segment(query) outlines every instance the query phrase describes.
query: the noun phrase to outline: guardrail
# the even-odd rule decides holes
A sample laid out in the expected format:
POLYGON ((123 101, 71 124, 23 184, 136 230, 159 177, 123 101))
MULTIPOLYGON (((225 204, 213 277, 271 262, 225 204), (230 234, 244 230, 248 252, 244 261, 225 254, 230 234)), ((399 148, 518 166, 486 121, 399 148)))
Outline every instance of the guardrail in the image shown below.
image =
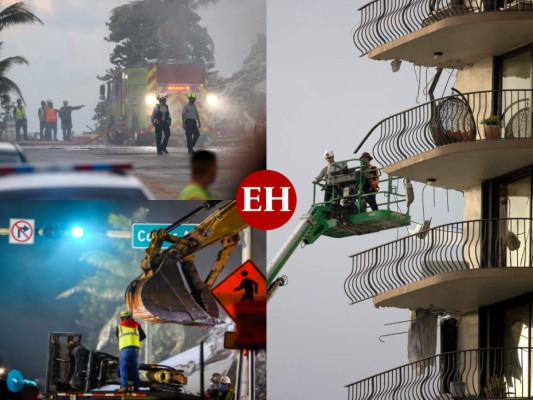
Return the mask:
POLYGON ((489 140, 532 139, 531 108, 531 101, 533 97, 533 90, 491 90, 468 93, 460 93, 455 90, 456 94, 431 101, 383 119, 372 128, 355 151, 357 153, 370 137, 378 138, 373 148, 373 155, 376 161, 382 165, 389 165, 426 152, 437 147, 464 141, 489 140))
POLYGON ((533 0, 506 0, 502 1, 492 0, 374 0, 359 9, 361 22, 354 33, 353 38, 356 48, 364 55, 373 49, 413 32, 438 21, 460 15, 491 12, 520 12, 533 10, 533 0))
POLYGON ((533 395, 531 385, 533 377, 529 371, 531 360, 531 347, 510 347, 508 348, 494 348, 467 350, 440 354, 378 374, 363 380, 347 385, 348 393, 348 400, 417 400, 486 399, 500 399, 504 398, 521 399, 529 399, 533 395))
POLYGON ((428 229, 351 256, 352 260, 352 271, 345 281, 345 292, 353 304, 374 297, 379 294, 430 277, 449 272, 479 268, 533 267, 533 260, 531 235, 533 220, 528 218, 514 218, 510 219, 491 219, 457 222, 428 229))

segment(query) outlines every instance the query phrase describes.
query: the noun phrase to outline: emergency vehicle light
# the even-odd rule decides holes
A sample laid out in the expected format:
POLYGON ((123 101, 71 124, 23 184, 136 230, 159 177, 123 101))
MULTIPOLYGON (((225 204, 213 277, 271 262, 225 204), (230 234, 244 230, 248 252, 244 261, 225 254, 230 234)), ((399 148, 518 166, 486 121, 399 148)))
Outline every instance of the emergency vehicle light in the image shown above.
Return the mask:
POLYGON ((191 90, 191 86, 189 85, 174 85, 170 86, 167 86, 167 91, 182 92, 187 92, 191 90))
POLYGON ((38 173, 51 172, 63 172, 86 171, 108 171, 115 172, 128 170, 132 169, 132 165, 128 163, 102 164, 95 163, 97 164, 79 164, 75 165, 69 164, 43 164, 7 166, 0 166, 0 174, 38 173))

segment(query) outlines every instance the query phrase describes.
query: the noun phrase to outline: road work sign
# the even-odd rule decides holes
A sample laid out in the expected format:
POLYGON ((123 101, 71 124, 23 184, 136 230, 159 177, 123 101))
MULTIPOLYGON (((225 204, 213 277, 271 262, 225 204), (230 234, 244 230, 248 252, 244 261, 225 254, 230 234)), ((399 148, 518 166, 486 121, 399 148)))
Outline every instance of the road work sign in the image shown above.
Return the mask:
MULTIPOLYGON (((146 249, 150 244, 151 238, 150 236, 152 231, 156 230, 163 229, 171 225, 172 224, 157 224, 141 223, 132 224, 132 247, 138 249, 146 249)), ((195 228, 198 224, 183 224, 178 227, 171 232, 171 234, 179 237, 183 237, 195 228)), ((171 243, 166 242, 162 248, 165 249, 170 247, 171 243)))
POLYGON ((34 244, 35 232, 35 220, 31 219, 24 219, 14 218, 10 220, 10 229, 9 244, 21 244, 30 245, 34 244))

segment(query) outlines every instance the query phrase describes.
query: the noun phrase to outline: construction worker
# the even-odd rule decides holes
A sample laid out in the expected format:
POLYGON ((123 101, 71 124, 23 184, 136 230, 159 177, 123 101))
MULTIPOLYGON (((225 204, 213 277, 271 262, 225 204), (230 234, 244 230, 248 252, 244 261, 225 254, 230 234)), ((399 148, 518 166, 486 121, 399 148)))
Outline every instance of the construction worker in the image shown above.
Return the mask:
POLYGON ((189 101, 183 106, 182 116, 183 128, 185 132, 187 142, 188 154, 194 154, 194 149, 193 149, 196 144, 200 134, 199 130, 201 127, 201 122, 197 107, 195 103, 196 101, 196 94, 191 92, 188 96, 189 101))
POLYGON ((81 109, 85 105, 77 106, 69 106, 67 100, 63 100, 63 106, 59 110, 59 117, 61 120, 61 127, 63 134, 63 141, 71 141, 72 127, 72 111, 81 109))
POLYGON ((206 391, 205 398, 208 399, 217 399, 219 391, 219 386, 222 375, 218 373, 213 373, 210 379, 211 383, 211 384, 206 391))
MULTIPOLYGON (((362 178, 363 181, 362 190, 364 194, 379 192, 379 186, 380 174, 379 170, 375 166, 370 163, 373 158, 368 152, 364 152, 360 157, 362 178)), ((365 197, 366 204, 370 206, 373 211, 378 211, 378 206, 376 202, 376 194, 370 194, 365 197)))
POLYGON ((41 101, 41 106, 38 110, 38 115, 40 126, 40 141, 44 140, 44 134, 46 125, 45 120, 46 107, 46 103, 43 99, 43 101, 41 101))
POLYGON ((167 147, 169 141, 170 135, 171 116, 167 104, 167 93, 160 93, 157 97, 159 103, 155 106, 151 117, 151 121, 155 129, 157 152, 158 155, 168 154, 167 147), (162 142, 162 134, 164 134, 164 138, 162 142))
POLYGON ((146 335, 139 323, 133 319, 132 314, 127 310, 123 310, 120 315, 121 322, 116 329, 120 353, 119 360, 119 366, 121 386, 119 392, 126 392, 128 387, 128 378, 132 378, 134 391, 138 391, 140 386, 139 369, 139 359, 138 355, 140 347, 140 342, 146 338, 146 335))
POLYGON ((46 108, 45 113, 45 138, 48 140, 53 140, 57 141, 57 128, 58 110, 54 108, 52 100, 47 100, 46 108), (53 136, 51 135, 53 131, 53 136))
POLYGON ((217 400, 233 400, 235 396, 235 392, 234 391, 231 387, 231 381, 229 377, 225 375, 223 375, 220 379, 219 389, 218 393, 217 400))
POLYGON ((194 153, 191 159, 192 182, 184 188, 180 195, 180 200, 216 200, 215 196, 208 192, 208 187, 215 181, 217 174, 217 162, 215 153, 203 150, 194 153))
MULTIPOLYGON (((314 179, 312 183, 317 184, 321 181, 325 179, 326 184, 324 188, 325 192, 324 198, 324 202, 328 202, 333 196, 334 186, 332 183, 332 174, 340 173, 346 169, 347 167, 346 163, 344 162, 335 163, 334 158, 334 154, 333 150, 326 150, 324 153, 324 157, 327 162, 327 164, 314 179)), ((335 197, 340 197, 340 192, 339 194, 337 189, 335 192, 335 197)))
POLYGON ((20 131, 22 128, 24 141, 27 140, 27 120, 26 111, 22 103, 22 99, 17 99, 15 108, 14 112, 16 127, 16 141, 20 140, 20 131))

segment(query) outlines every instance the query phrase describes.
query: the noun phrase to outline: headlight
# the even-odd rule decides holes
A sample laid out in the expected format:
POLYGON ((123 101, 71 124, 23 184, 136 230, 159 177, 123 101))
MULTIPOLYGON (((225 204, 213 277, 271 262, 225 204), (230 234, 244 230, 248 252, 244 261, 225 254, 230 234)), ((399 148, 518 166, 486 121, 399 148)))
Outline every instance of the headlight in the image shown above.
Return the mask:
POLYGON ((207 96, 206 101, 209 106, 215 107, 218 103, 218 97, 215 95, 211 94, 207 96))
POLYGON ((155 95, 153 94, 147 94, 145 98, 145 103, 150 106, 155 106, 157 103, 157 99, 155 95))

